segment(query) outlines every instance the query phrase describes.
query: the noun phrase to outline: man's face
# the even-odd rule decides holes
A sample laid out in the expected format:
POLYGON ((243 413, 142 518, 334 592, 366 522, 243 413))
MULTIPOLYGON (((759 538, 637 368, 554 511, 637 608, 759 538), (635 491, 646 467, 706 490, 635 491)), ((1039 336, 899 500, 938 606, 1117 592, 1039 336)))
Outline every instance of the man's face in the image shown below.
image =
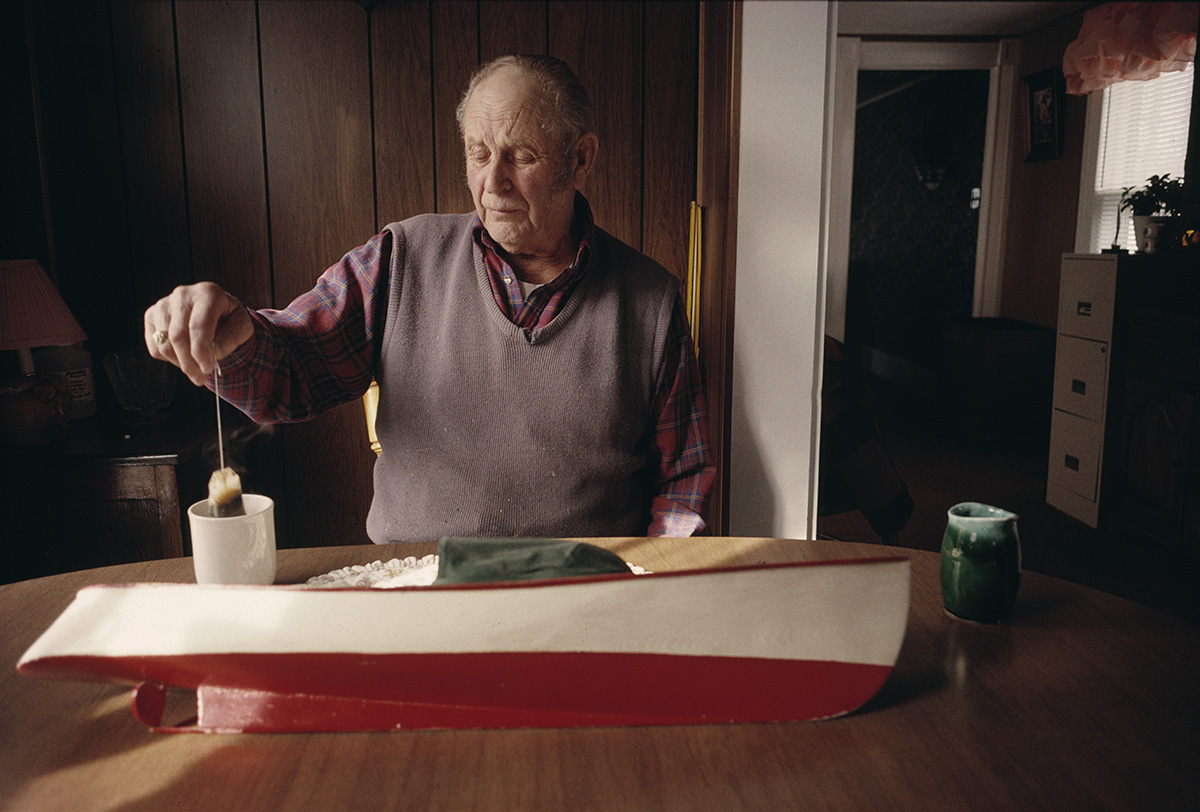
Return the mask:
POLYGON ((575 190, 582 188, 589 166, 579 167, 577 161, 565 159, 561 143, 544 129, 532 99, 536 86, 519 72, 506 67, 479 83, 468 102, 463 122, 467 180, 479 218, 491 236, 510 256, 555 257, 569 243, 575 190))

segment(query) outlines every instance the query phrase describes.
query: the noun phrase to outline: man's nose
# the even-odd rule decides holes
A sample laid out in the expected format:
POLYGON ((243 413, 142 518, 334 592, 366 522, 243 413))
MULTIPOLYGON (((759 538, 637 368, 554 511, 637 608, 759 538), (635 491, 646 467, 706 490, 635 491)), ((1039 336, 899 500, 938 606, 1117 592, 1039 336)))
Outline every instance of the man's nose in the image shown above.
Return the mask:
POLYGON ((493 156, 485 169, 484 190, 490 192, 502 192, 507 190, 511 184, 507 163, 502 156, 493 156))

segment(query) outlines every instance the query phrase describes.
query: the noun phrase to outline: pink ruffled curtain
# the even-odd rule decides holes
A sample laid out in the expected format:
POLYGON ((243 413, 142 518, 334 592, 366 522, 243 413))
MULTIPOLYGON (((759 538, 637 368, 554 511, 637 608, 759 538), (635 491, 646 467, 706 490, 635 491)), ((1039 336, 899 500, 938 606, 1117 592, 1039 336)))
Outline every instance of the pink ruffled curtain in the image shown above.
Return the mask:
POLYGON ((1131 2, 1110 2, 1085 11, 1079 36, 1065 51, 1063 65, 1067 94, 1084 95, 1120 81, 1153 79, 1163 72, 1179 71, 1195 60, 1200 2, 1135 3, 1131 2))

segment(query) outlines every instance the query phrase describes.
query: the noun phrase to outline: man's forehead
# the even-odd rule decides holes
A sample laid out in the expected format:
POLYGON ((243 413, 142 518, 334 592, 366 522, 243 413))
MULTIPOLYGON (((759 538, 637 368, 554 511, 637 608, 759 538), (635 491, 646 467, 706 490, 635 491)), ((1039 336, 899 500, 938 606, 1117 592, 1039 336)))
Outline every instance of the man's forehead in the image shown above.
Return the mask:
POLYGON ((463 124, 464 141, 468 144, 495 143, 510 146, 532 146, 541 144, 547 139, 538 106, 527 97, 509 96, 503 97, 474 95, 468 104, 463 124))
POLYGON ((542 146, 541 141, 535 138, 532 139, 520 133, 515 134, 504 130, 490 130, 480 133, 468 132, 464 134, 464 143, 468 148, 483 146, 511 149, 530 148, 538 148, 542 146))

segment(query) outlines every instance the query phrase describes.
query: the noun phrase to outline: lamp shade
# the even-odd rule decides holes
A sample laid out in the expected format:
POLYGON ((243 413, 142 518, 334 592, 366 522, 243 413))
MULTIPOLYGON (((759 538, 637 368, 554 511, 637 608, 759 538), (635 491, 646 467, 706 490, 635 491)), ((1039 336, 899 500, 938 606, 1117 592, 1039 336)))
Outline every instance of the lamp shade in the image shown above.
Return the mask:
POLYGON ((71 344, 84 341, 87 337, 41 266, 34 260, 0 261, 0 350, 17 350, 35 347, 71 344))

